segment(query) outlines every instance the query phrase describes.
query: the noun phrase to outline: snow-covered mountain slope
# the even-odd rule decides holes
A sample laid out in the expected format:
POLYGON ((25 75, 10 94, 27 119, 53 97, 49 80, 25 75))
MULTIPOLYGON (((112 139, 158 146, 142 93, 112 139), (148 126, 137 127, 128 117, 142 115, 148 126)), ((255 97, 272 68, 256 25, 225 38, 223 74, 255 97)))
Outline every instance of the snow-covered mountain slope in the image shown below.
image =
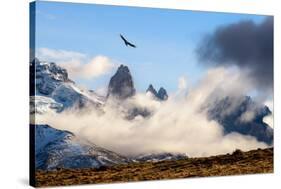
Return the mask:
POLYGON ((155 162, 169 160, 177 160, 187 158, 189 157, 186 154, 170 153, 163 153, 145 154, 134 157, 127 158, 116 153, 105 149, 94 144, 79 137, 68 131, 56 129, 47 125, 30 125, 35 127, 35 153, 36 169, 51 170, 61 168, 98 168, 102 166, 111 166, 120 164, 124 164, 132 162, 155 162))
POLYGON ((188 158, 189 157, 185 154, 179 153, 154 153, 152 154, 148 154, 140 155, 134 158, 135 161, 140 162, 156 162, 170 160, 176 160, 188 158))
POLYGON ((34 83, 35 87, 35 101, 36 101, 35 105, 49 104, 48 106, 53 103, 57 103, 62 105, 61 111, 67 108, 78 107, 82 107, 86 106, 91 105, 98 107, 104 104, 105 98, 98 95, 94 91, 82 89, 76 85, 73 81, 69 79, 68 75, 67 70, 59 66, 54 63, 39 61, 38 59, 34 59, 30 65, 35 68, 30 70, 35 70, 35 78, 36 78, 34 83))
POLYGON ((103 98, 97 95, 93 92, 87 91, 85 91, 74 85, 76 84, 72 83, 67 82, 69 83, 64 83, 60 85, 52 92, 51 97, 56 101, 62 104, 63 104, 64 108, 70 108, 75 106, 80 108, 89 105, 97 106, 98 107, 104 103, 104 102, 103 98))
POLYGON ((41 96, 31 96, 30 99, 30 113, 33 114, 39 114, 50 113, 50 112, 54 113, 61 112, 63 108, 63 106, 62 104, 57 102, 53 99, 49 97, 41 96))
POLYGON ((86 141, 76 136, 72 133, 68 131, 59 130, 51 127, 47 125, 30 125, 35 127, 35 147, 36 167, 37 169, 50 170, 58 168, 98 168, 102 166, 110 166, 118 164, 124 164, 130 162, 130 160, 118 154, 100 147, 88 141, 86 141))

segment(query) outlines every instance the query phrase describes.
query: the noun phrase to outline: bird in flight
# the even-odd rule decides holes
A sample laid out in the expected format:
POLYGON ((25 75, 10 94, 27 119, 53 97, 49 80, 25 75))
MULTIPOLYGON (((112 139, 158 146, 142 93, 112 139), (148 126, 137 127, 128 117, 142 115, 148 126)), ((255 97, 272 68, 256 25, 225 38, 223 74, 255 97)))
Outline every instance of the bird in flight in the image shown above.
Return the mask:
POLYGON ((136 45, 133 44, 128 41, 124 38, 125 37, 120 34, 121 39, 123 40, 126 46, 128 46, 128 45, 134 48, 136 48, 136 45))

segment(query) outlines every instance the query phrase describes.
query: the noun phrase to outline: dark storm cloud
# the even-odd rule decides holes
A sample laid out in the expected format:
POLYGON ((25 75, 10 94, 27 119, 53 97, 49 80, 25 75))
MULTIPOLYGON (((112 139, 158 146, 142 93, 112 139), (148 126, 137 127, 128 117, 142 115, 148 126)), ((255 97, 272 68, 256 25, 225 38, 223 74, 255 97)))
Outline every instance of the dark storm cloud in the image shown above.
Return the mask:
POLYGON ((247 70, 259 87, 263 87, 263 89, 270 90, 272 89, 273 81, 273 17, 267 17, 261 24, 257 24, 252 21, 248 20, 217 28, 214 33, 204 38, 197 48, 198 57, 204 64, 215 65, 236 65, 243 70, 247 70))

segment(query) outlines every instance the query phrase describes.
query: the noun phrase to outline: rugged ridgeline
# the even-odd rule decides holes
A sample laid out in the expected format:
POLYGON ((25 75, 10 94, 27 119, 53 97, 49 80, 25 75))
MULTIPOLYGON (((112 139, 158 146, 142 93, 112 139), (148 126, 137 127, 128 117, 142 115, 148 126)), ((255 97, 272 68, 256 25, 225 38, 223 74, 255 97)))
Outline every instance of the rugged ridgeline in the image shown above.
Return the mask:
POLYGON ((267 106, 260 106, 249 97, 245 96, 238 99, 232 99, 229 97, 225 97, 224 99, 216 101, 215 103, 208 106, 208 110, 209 118, 218 121, 224 128, 225 135, 232 132, 236 132, 241 134, 255 137, 258 141, 267 143, 268 145, 272 145, 273 141, 273 129, 263 122, 263 118, 268 115, 272 114, 272 113, 267 106), (247 113, 251 114, 248 119, 246 119, 247 113), (228 112, 231 108, 231 112, 229 114, 228 112), (245 119, 242 118, 245 117, 245 119))
POLYGON ((152 95, 152 97, 156 98, 155 99, 163 101, 168 99, 168 95, 166 90, 162 87, 161 86, 159 90, 158 91, 158 93, 155 89, 151 83, 146 91, 146 93, 148 93, 152 95))
MULTIPOLYGON (((128 67, 123 65, 120 65, 117 70, 115 74, 111 77, 108 87, 108 90, 107 97, 113 97, 119 99, 124 100, 135 95, 136 91, 135 87, 134 86, 133 78, 128 67)), ((158 100, 166 100, 168 99, 168 95, 166 90, 162 87, 160 88, 158 92, 154 89, 154 87, 150 84, 146 92, 151 93, 153 97, 158 100)))
POLYGON ((35 95, 31 97, 31 105, 31 113, 61 112, 66 109, 76 107, 80 108, 84 107, 88 105, 92 105, 98 107, 104 104, 104 97, 98 95, 92 91, 79 88, 73 81, 69 79, 68 75, 67 70, 53 63, 46 62, 35 59, 31 62, 30 66, 34 67, 36 80, 33 83, 35 87, 35 95))

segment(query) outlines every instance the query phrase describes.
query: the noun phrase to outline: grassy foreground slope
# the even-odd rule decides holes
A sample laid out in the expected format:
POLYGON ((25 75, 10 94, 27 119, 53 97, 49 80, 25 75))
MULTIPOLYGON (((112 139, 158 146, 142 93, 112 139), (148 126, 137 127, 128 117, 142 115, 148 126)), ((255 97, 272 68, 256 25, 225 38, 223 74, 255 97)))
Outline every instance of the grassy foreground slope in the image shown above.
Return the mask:
POLYGON ((36 171, 36 184, 38 187, 43 186, 74 185, 80 184, 101 183, 136 181, 151 180, 165 179, 184 178, 195 177, 218 176, 263 173, 273 173, 273 148, 269 148, 267 149, 261 149, 244 152, 238 150, 231 154, 222 155, 200 158, 190 158, 174 161, 170 161, 138 163, 133 163, 125 165, 120 165, 112 167, 102 167, 98 169, 62 169, 55 171, 36 171))

